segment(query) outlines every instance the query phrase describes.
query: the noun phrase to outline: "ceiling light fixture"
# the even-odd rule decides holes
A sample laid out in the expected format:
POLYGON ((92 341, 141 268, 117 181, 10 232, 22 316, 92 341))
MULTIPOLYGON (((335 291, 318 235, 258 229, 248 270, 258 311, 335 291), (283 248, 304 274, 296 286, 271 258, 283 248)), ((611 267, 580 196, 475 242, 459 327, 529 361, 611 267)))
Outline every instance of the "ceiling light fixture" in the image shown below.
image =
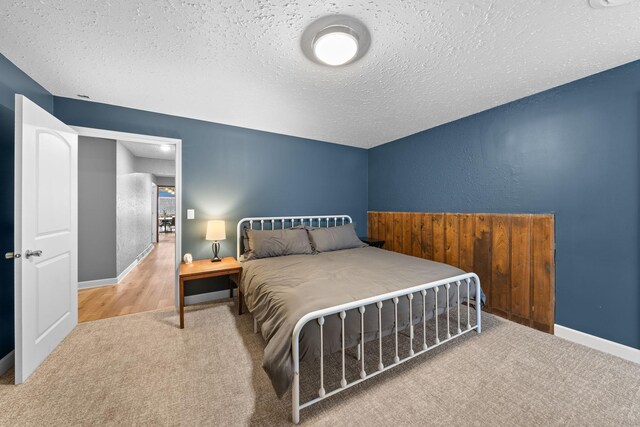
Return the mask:
POLYGON ((356 55, 358 51, 358 37, 350 28, 343 26, 332 26, 326 28, 317 35, 313 43, 313 48, 314 54, 318 60, 328 65, 334 66, 343 65, 352 60, 356 55))
POLYGON ((169 145, 160 145, 160 147, 161 151, 166 152, 172 151, 171 150, 171 146, 169 145))
POLYGON ((302 35, 301 46, 304 54, 312 61, 321 65, 340 66, 355 62, 367 52, 370 44, 370 35, 364 24, 352 17, 341 15, 331 15, 319 19, 310 24, 302 35))

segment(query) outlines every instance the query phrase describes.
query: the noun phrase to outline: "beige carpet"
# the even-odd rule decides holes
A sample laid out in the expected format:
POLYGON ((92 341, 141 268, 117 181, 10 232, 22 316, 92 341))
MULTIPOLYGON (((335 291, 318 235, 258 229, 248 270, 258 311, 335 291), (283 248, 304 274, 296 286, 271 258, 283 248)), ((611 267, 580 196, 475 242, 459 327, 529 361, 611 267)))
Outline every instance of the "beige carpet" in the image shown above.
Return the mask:
MULTIPOLYGON (((252 333, 252 320, 248 314, 237 318, 232 302, 191 306, 186 312, 186 330, 177 329, 178 317, 172 309, 96 321, 80 325, 24 385, 14 386, 11 372, 0 378, 0 425, 287 425, 290 419, 290 399, 277 400, 261 365, 262 337, 252 333)), ((306 425, 484 425, 498 426, 583 425, 603 426, 640 425, 640 366, 486 314, 483 335, 472 333, 302 412, 302 423, 306 425)))

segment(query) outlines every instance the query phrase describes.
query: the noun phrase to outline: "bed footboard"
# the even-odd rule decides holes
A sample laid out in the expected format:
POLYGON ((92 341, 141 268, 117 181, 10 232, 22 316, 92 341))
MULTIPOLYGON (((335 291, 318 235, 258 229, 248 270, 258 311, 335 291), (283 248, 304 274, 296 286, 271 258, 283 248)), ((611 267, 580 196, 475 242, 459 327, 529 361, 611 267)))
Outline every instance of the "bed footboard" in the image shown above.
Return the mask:
MULTIPOLYGON (((297 322, 292 334, 293 379, 292 392, 292 421, 297 424, 300 419, 300 410, 375 376, 404 362, 433 349, 472 330, 481 331, 481 297, 480 280, 474 272, 461 275, 401 290, 312 312, 306 315, 297 322), (320 348, 318 397, 300 404, 300 375, 299 338, 303 327, 310 322, 317 322, 319 329, 320 348), (340 387, 328 392, 325 390, 323 327, 328 316, 340 316, 342 343, 340 352, 342 377, 340 381, 340 387), (345 355, 345 320, 348 310, 357 310, 360 320, 360 343, 358 347, 359 379, 347 382, 345 355), (376 372, 365 372, 365 341, 364 314, 367 309, 378 310, 378 362, 376 372), (383 362, 383 340, 382 307, 386 304, 394 304, 395 325, 391 335, 395 341, 395 355, 391 364, 385 366, 383 362), (401 298, 407 298, 409 302, 409 336, 410 340, 408 356, 401 358, 398 349, 398 304, 401 298), (422 340, 420 348, 414 349, 413 305, 412 301, 415 294, 422 299, 422 340), (435 339, 427 343, 427 309, 425 303, 428 291, 435 294, 435 315, 428 322, 435 321, 435 339), (446 292, 446 332, 441 338, 438 322, 438 292, 446 292), (455 333, 451 333, 451 321, 450 292, 455 292, 457 315, 457 326, 454 322, 455 333), (467 303, 466 308, 466 324, 461 324, 461 307, 460 286, 466 286, 467 303), (471 286, 475 286, 475 299, 476 321, 475 326, 471 324, 469 291, 471 286)), ((370 341, 368 345, 375 345, 375 341, 370 341)))

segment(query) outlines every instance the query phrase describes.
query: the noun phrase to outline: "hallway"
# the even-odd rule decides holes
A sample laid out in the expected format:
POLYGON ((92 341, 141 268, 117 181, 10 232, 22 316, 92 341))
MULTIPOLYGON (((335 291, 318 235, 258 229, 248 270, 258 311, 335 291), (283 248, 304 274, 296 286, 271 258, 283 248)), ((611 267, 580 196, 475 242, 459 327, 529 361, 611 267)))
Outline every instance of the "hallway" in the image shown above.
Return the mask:
POLYGON ((78 319, 80 323, 95 320, 148 311, 174 306, 175 272, 175 233, 159 233, 160 241, 147 257, 128 274, 120 284, 79 290, 78 299, 78 319))

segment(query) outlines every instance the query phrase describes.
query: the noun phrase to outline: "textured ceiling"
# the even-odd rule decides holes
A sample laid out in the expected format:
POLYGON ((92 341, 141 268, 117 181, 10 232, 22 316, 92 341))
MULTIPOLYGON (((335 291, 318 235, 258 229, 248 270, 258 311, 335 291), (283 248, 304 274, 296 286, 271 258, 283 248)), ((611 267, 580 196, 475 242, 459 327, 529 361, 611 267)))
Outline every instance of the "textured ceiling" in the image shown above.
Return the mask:
POLYGON ((135 142, 119 140, 119 142, 132 153, 136 157, 166 160, 175 160, 175 150, 173 146, 169 146, 170 150, 166 151, 161 149, 162 144, 156 144, 135 142))
POLYGON ((72 0, 8 1, 0 3, 0 52, 55 95, 70 97, 85 93, 96 101, 361 147, 372 147, 640 58, 640 2, 604 9, 592 9, 586 0, 446 0, 422 1, 356 0, 323 2, 307 0, 188 0, 72 0), (300 38, 306 26, 321 16, 338 13, 355 16, 368 26, 372 40, 368 53, 359 61, 342 68, 323 67, 308 60, 301 51, 300 38))

